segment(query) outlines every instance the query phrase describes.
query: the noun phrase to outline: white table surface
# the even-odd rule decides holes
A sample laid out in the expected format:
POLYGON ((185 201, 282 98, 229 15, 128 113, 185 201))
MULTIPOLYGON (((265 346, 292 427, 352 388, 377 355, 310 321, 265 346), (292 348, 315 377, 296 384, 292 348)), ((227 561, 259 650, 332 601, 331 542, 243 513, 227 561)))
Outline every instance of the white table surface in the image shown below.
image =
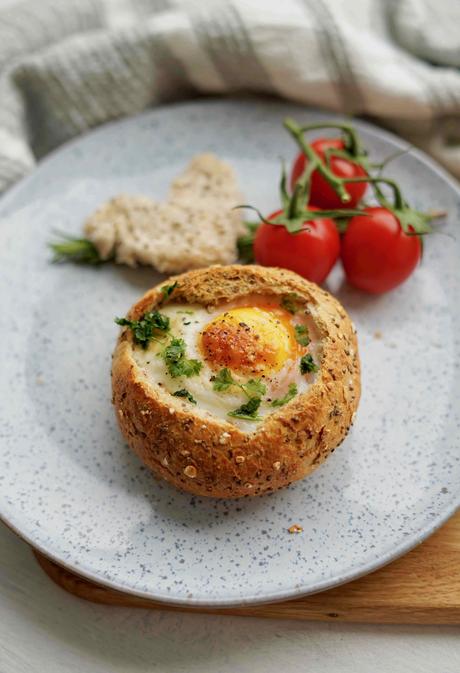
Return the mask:
POLYGON ((28 547, 4 526, 0 525, 0 673, 100 673, 104 672, 137 673, 291 673, 453 673, 460 673, 460 629, 456 627, 426 626, 389 626, 317 623, 214 616, 100 606, 75 598, 53 584, 37 565, 28 547))

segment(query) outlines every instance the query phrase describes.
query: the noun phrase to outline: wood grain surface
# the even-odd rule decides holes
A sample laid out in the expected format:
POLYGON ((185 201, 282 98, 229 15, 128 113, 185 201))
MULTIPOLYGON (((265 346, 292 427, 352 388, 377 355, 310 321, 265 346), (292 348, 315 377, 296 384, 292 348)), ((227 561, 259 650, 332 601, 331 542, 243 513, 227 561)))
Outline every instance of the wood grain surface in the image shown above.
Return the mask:
MULTIPOLYGON (((403 557, 375 572, 352 582, 319 594, 280 603, 225 609, 201 608, 197 610, 205 613, 307 620, 340 621, 378 623, 447 624, 460 624, 460 511, 426 541, 403 557)), ((102 604, 159 609, 197 611, 195 608, 181 608, 133 596, 92 583, 70 572, 35 552, 38 562, 51 579, 67 591, 81 598, 102 604)))

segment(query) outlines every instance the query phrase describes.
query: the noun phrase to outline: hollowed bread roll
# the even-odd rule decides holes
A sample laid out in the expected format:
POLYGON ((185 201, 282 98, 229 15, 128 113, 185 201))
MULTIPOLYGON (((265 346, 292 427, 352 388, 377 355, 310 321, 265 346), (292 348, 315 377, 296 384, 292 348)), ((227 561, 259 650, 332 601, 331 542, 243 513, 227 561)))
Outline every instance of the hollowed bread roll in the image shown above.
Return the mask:
POLYGON ((360 397, 360 369, 355 329, 343 306, 325 290, 286 270, 256 266, 229 265, 209 267, 173 277, 148 291, 130 310, 114 351, 112 371, 113 401, 120 429, 132 450, 157 475, 178 488, 197 495, 224 498, 261 495, 281 488, 313 472, 345 438, 353 421, 360 397), (142 341, 147 321, 153 321, 153 338, 142 341))

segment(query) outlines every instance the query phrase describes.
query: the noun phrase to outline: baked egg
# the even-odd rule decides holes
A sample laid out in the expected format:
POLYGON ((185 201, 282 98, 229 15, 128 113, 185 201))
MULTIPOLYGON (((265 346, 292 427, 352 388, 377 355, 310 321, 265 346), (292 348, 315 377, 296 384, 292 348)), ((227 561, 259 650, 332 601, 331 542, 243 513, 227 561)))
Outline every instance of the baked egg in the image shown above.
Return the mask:
POLYGON ((132 355, 148 381, 180 399, 182 404, 204 418, 212 416, 227 421, 248 432, 256 430, 259 422, 298 395, 307 391, 313 382, 320 365, 320 342, 315 324, 306 305, 292 306, 292 301, 284 305, 281 298, 255 295, 211 307, 205 307, 198 304, 170 303, 159 310, 169 323, 169 330, 147 343, 145 348, 137 347, 132 355), (175 359, 186 366, 178 367, 170 366, 175 359))

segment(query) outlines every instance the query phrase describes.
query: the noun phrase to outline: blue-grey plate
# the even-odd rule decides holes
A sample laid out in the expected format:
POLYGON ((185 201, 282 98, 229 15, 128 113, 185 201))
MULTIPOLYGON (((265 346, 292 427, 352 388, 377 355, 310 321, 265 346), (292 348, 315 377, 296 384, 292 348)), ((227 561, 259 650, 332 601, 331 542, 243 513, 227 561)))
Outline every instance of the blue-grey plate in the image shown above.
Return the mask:
MULTIPOLYGON (((164 197, 169 183, 195 153, 211 150, 233 163, 248 201, 268 212, 276 206, 280 156, 292 159, 295 149, 280 122, 288 114, 306 122, 323 118, 325 114, 290 105, 263 101, 200 101, 154 110, 138 117, 107 125, 61 148, 42 162, 34 173, 11 190, 0 203, 1 370, 0 385, 0 513, 9 526, 51 559, 92 580, 126 592, 178 604, 222 606, 280 600, 326 589, 378 568, 418 544, 453 513, 459 501, 460 367, 460 276, 459 191, 451 179, 427 157, 415 150, 394 161, 390 170, 412 202, 421 209, 448 209, 449 217, 427 241, 423 263, 404 286, 382 297, 368 297, 346 287, 338 268, 328 285, 345 304, 357 326, 363 369, 363 393, 356 424, 344 444, 309 478, 267 497, 228 502, 190 497, 155 479, 130 452, 118 432, 110 402, 110 357, 118 329, 112 321, 160 277, 150 269, 128 270, 108 265, 99 269, 51 265, 47 245, 55 230, 79 234, 84 218, 104 200, 121 192, 164 197), (287 530, 293 523, 303 526, 303 533, 291 536, 287 530)), ((394 137, 365 123, 357 124, 374 158, 382 158, 405 145, 394 137)))

